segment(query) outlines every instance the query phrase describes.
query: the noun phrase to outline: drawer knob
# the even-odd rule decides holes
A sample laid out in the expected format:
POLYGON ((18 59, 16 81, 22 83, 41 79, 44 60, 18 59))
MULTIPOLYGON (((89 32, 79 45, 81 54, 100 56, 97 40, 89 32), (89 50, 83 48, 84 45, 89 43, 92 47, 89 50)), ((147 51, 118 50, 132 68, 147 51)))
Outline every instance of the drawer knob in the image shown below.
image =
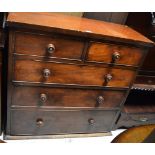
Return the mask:
POLYGON ((55 49, 55 46, 52 44, 48 44, 47 49, 48 53, 50 54, 54 53, 55 49))
POLYGON ((41 95, 40 93, 40 99, 42 103, 43 101, 43 103, 47 101, 47 95, 42 93, 41 95))
POLYGON ((40 127, 44 125, 42 124, 44 124, 42 119, 37 119, 36 122, 37 126, 40 127))
POLYGON ((148 121, 148 118, 144 117, 142 117, 139 119, 141 122, 145 122, 148 121))
POLYGON ((88 121, 90 125, 93 125, 95 122, 94 118, 93 120, 91 117, 88 121))
POLYGON ((106 76, 105 74, 105 80, 107 84, 111 79, 112 81, 112 77, 113 78, 111 74, 107 74, 106 76))
POLYGON ((115 62, 120 59, 120 54, 118 52, 114 52, 112 56, 113 62, 115 62))
POLYGON ((104 97, 102 96, 98 96, 97 100, 98 104, 103 104, 104 102, 104 97))
POLYGON ((43 75, 46 79, 47 78, 49 77, 51 73, 49 69, 44 69, 43 71, 43 75))

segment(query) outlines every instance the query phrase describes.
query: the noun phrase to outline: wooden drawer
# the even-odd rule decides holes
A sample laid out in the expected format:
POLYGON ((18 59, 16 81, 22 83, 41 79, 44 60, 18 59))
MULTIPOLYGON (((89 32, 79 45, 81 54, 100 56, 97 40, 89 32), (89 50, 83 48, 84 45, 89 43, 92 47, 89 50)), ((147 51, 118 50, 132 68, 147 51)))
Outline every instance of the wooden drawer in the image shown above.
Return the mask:
POLYGON ((81 59, 81 57, 84 47, 84 42, 78 40, 74 40, 69 38, 64 38, 63 36, 59 36, 51 35, 52 36, 34 34, 28 33, 16 32, 15 37, 15 47, 14 52, 20 54, 32 55, 36 56, 51 57, 63 58, 76 59, 81 59), (53 48, 52 46, 53 44, 53 48), (50 49, 52 50, 49 50, 50 49))
POLYGON ((137 78, 136 79, 134 83, 137 84, 141 84, 145 86, 154 85, 155 85, 155 76, 139 75, 135 77, 137 78))
POLYGON ((138 123, 139 121, 139 123, 142 122, 140 123, 148 122, 153 120, 155 123, 155 114, 154 113, 150 114, 152 113, 132 113, 134 114, 130 113, 132 114, 128 113, 127 116, 128 114, 129 120, 134 121, 138 123))
POLYGON ((121 116, 117 124, 116 123, 116 128, 125 127, 129 128, 130 127, 142 125, 151 124, 155 124, 155 113, 137 113, 139 112, 135 113, 126 113, 122 112, 121 115, 121 116))
POLYGON ((131 47, 119 45, 110 44, 106 43, 91 43, 89 47, 89 49, 87 59, 89 61, 95 61, 107 63, 111 63, 127 65, 139 66, 142 58, 144 54, 142 53, 144 53, 142 49, 138 48, 131 47))
POLYGON ((61 110, 57 111, 53 111, 42 109, 16 110, 15 109, 11 111, 11 135, 37 135, 60 134, 81 133, 89 133, 106 132, 111 130, 112 126, 112 124, 116 115, 117 111, 112 111, 92 110, 94 111, 88 110, 82 110, 84 111, 76 110, 65 111, 61 110))
POLYGON ((95 107, 100 108, 98 107, 107 108, 112 108, 119 107, 121 103, 124 99, 127 91, 102 90, 81 89, 75 88, 58 88, 40 87, 36 87, 18 86, 14 86, 14 89, 12 99, 12 105, 29 106, 42 106, 63 107, 95 107))
POLYGON ((132 81, 133 78, 135 74, 135 71, 123 69, 113 68, 108 68, 101 66, 100 67, 92 66, 81 65, 75 64, 76 65, 70 64, 57 63, 47 62, 43 62, 27 60, 17 60, 15 63, 14 80, 19 81, 39 82, 44 83, 52 83, 69 84, 88 85, 103 86, 124 87, 128 87, 132 81), (107 80, 110 79, 112 80, 107 80))

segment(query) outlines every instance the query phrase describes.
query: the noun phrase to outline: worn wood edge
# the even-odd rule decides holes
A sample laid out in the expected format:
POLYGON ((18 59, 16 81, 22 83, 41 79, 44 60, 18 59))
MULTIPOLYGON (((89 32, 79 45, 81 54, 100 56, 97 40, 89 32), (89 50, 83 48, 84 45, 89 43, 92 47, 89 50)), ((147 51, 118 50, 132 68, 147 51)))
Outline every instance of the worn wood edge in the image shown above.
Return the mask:
POLYGON ((13 55, 16 61, 17 60, 24 60, 28 61, 26 60, 44 63, 48 63, 63 64, 69 65, 86 66, 93 66, 98 67, 96 66, 103 67, 109 67, 118 69, 131 70, 135 71, 140 66, 138 65, 133 65, 121 64, 105 62, 93 61, 84 60, 80 59, 61 58, 57 57, 50 57, 48 58, 44 56, 29 55, 25 54, 13 53, 13 55))
POLYGON ((29 28, 15 27, 10 27, 10 30, 15 31, 15 33, 21 33, 32 34, 36 35, 35 34, 43 36, 48 36, 50 37, 51 35, 58 36, 62 36, 67 39, 68 38, 81 41, 94 42, 103 43, 103 42, 105 43, 117 45, 121 45, 130 47, 141 48, 150 48, 146 46, 140 46, 142 45, 130 43, 125 41, 125 42, 113 40, 111 40, 101 37, 91 37, 81 36, 77 34, 73 35, 73 34, 62 33, 58 32, 41 30, 29 28))
POLYGON ((63 108, 59 108, 45 107, 37 107, 37 110, 35 106, 30 106, 32 107, 28 106, 14 106, 10 108, 11 111, 16 110, 27 110, 31 111, 36 110, 41 111, 39 110, 44 111, 52 111, 50 112, 55 111, 59 111, 57 112, 64 111, 70 112, 73 111, 77 111, 77 112, 82 110, 89 111, 103 111, 101 112, 108 111, 112 111, 114 112, 119 110, 119 106, 118 108, 101 109, 100 107, 100 109, 96 109, 88 108, 87 109, 79 108, 73 107, 75 108, 67 108, 69 107, 63 108))
POLYGON ((46 110, 57 110, 64 111, 62 110, 67 111, 65 110, 69 111, 71 110, 75 111, 78 110, 76 111, 82 110, 86 110, 91 111, 89 110, 95 111, 93 110, 100 111, 116 111, 120 110, 120 107, 119 106, 115 107, 58 107, 44 106, 39 106, 41 107, 36 106, 18 105, 11 105, 11 107, 10 107, 12 110, 17 109, 19 110, 21 107, 21 109, 25 108, 30 109, 28 108, 33 108, 34 110, 34 108, 46 110))
POLYGON ((68 134, 54 135, 50 135, 34 136, 18 136, 4 135, 3 138, 5 140, 24 140, 28 139, 26 140, 31 139, 56 139, 71 138, 81 138, 96 137, 110 136, 113 134, 110 132, 106 132, 102 133, 97 133, 85 134, 87 133, 81 134, 68 134))
POLYGON ((128 39, 124 38, 116 37, 104 35, 93 33, 95 34, 91 34, 87 32, 88 33, 80 31, 79 30, 78 35, 76 31, 72 30, 63 29, 57 28, 53 28, 55 27, 50 28, 42 26, 38 26, 38 24, 34 29, 34 27, 32 28, 30 24, 25 24, 25 25, 21 23, 15 22, 14 23, 12 22, 7 21, 7 25, 8 27, 19 28, 27 29, 28 28, 34 30, 39 30, 49 32, 54 32, 58 33, 65 34, 73 35, 82 37, 91 38, 106 40, 119 42, 123 43, 127 43, 132 45, 136 45, 136 46, 138 45, 142 47, 153 47, 154 45, 154 43, 152 42, 145 42, 137 40, 128 39), (67 31, 67 33, 63 32, 66 31, 67 31))
MULTIPOLYGON (((125 42, 129 42, 132 44, 138 44, 141 46, 151 47, 154 46, 154 42, 144 36, 138 32, 126 25, 122 25, 114 23, 110 23, 108 22, 91 19, 78 17, 67 15, 59 14, 59 15, 58 17, 62 18, 69 17, 74 20, 79 21, 84 23, 90 21, 91 23, 95 21, 97 25, 97 23, 103 23, 109 25, 125 27, 130 31, 133 32, 135 32, 143 38, 139 39, 135 39, 128 37, 130 38, 125 38, 121 36, 117 36, 102 34, 96 33, 98 32, 91 33, 84 30, 78 31, 78 34, 77 31, 74 27, 69 29, 67 27, 57 26, 59 27, 54 27, 50 25, 46 24, 47 25, 41 25, 37 23, 32 23, 29 21, 25 22, 20 21, 20 18, 15 19, 11 17, 13 13, 9 13, 9 14, 6 21, 6 26, 9 27, 26 28, 31 29, 42 30, 52 32, 57 32, 66 33, 71 34, 76 35, 74 34, 82 35, 88 37, 93 35, 93 37, 97 37, 106 38, 111 40, 115 39, 125 42)), ((45 17, 49 15, 48 13, 41 13, 37 12, 39 13, 31 13, 32 18, 36 18, 36 16, 40 16, 41 15, 45 17)), ((53 14, 54 15, 58 15, 58 14, 54 13, 53 14)), ((51 17, 52 15, 52 14, 50 14, 51 17)), ((68 22, 67 20, 66 22, 68 22)))
POLYGON ((13 57, 14 56, 16 60, 28 60, 40 62, 55 63, 59 63, 75 65, 79 65, 94 66, 103 66, 107 67, 105 66, 116 68, 127 69, 132 70, 132 69, 134 70, 138 68, 140 66, 138 65, 133 65, 117 63, 104 62, 98 61, 90 61, 86 59, 74 59, 68 58, 54 57, 50 57, 34 55, 30 55, 17 53, 13 53, 13 57))
POLYGON ((77 89, 88 89, 103 90, 113 90, 122 91, 126 91, 130 88, 128 87, 121 87, 105 86, 91 85, 87 85, 73 84, 69 84, 53 83, 48 83, 36 82, 22 81, 18 81, 12 80, 13 87, 14 86, 24 86, 37 87, 41 87, 56 88, 69 88, 67 89, 71 88, 74 89, 72 88, 77 89))
POLYGON ((63 29, 64 28, 49 27, 37 25, 34 25, 26 23, 23 24, 23 23, 12 21, 7 20, 6 24, 7 26, 8 27, 21 28, 37 30, 42 30, 50 32, 54 32, 59 33, 66 34, 65 31, 67 31, 67 33, 71 35, 75 35, 89 38, 92 38, 92 34, 93 35, 94 35, 93 37, 96 38, 104 39, 112 41, 116 41, 116 40, 123 43, 127 43, 127 42, 133 45, 137 45, 138 44, 139 46, 148 47, 153 47, 154 45, 154 44, 150 39, 149 41, 151 42, 146 42, 142 41, 129 39, 120 37, 116 37, 112 36, 103 35, 95 33, 92 33, 94 34, 88 32, 78 31, 78 33, 77 35, 77 31, 73 30, 63 29), (32 27, 33 25, 33 29, 32 27))

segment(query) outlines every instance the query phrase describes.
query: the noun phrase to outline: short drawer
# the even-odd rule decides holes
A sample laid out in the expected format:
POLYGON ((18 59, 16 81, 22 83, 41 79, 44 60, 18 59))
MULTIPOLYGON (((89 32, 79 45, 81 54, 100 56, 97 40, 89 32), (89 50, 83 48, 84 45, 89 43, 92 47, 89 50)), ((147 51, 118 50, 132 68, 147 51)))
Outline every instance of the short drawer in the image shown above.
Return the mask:
POLYGON ((87 108, 91 107, 102 108, 112 108, 119 107, 126 95, 126 91, 106 90, 93 90, 89 89, 69 88, 57 88, 41 87, 35 86, 37 87, 19 86, 14 86, 13 94, 12 99, 12 105, 29 106, 40 106, 61 107, 82 107, 87 108))
POLYGON ((11 111, 11 135, 41 135, 56 134, 60 134, 81 133, 89 133, 106 132, 110 131, 112 127, 112 124, 114 120, 117 113, 117 111, 112 111, 94 110, 96 111, 87 110, 79 111, 81 110, 61 111, 41 110, 37 109, 31 110, 33 109, 25 110, 15 110, 15 109, 11 111))
POLYGON ((89 61, 94 61, 108 63, 122 64, 125 65, 139 66, 142 58, 143 58, 144 53, 142 49, 138 48, 125 46, 119 45, 110 44, 106 43, 93 43, 95 42, 91 43, 90 44, 88 52, 87 59, 89 61))
POLYGON ((19 81, 37 82, 46 83, 52 83, 67 84, 88 85, 103 86, 124 87, 128 87, 130 84, 132 80, 135 75, 135 71, 123 69, 115 68, 109 68, 101 66, 99 67, 74 64, 68 64, 49 62, 43 62, 27 60, 17 60, 15 63, 14 80, 19 81))
POLYGON ((84 47, 84 42, 74 39, 67 38, 62 36, 55 36, 54 34, 50 36, 46 35, 33 34, 29 33, 16 32, 15 37, 15 47, 14 52, 20 54, 30 55, 37 56, 41 56, 49 58, 51 57, 62 58, 77 59, 81 59, 81 57, 84 47))

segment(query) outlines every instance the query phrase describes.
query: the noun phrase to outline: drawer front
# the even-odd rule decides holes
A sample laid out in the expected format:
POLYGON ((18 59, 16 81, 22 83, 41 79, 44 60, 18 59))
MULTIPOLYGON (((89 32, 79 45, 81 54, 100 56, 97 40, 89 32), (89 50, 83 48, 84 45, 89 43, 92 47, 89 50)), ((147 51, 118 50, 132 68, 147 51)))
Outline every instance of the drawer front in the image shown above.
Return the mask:
POLYGON ((149 113, 144 113, 130 114, 131 113, 127 114, 129 118, 129 120, 134 121, 138 123, 138 122, 141 123, 145 123, 146 121, 146 123, 150 121, 154 121, 155 123, 155 114, 151 113, 153 114, 149 113))
POLYGON ((14 79, 18 81, 40 82, 43 83, 53 83, 68 84, 89 85, 103 86, 124 87, 128 87, 130 84, 135 74, 135 72, 130 70, 112 68, 100 67, 81 65, 75 65, 59 63, 39 62, 37 62, 29 60, 17 60, 15 63, 15 72, 14 79))
POLYGON ((130 127, 142 125, 151 124, 155 124, 155 114, 153 113, 122 113, 120 118, 117 124, 118 129, 120 127, 130 127))
POLYGON ((15 38, 15 51, 13 52, 20 54, 32 55, 48 57, 66 58, 73 59, 80 59, 84 48, 84 42, 76 40, 70 39, 66 39, 61 36, 57 37, 53 35, 51 36, 41 35, 26 33, 16 33, 15 38))
POLYGON ((137 78, 136 79, 134 83, 137 84, 142 84, 147 86, 150 85, 155 85, 155 76, 139 75, 135 77, 137 78))
POLYGON ((91 133, 102 132, 106 132, 111 130, 111 126, 117 112, 118 111, 103 111, 99 110, 93 111, 84 111, 86 110, 80 111, 76 110, 70 111, 56 111, 40 110, 34 109, 36 110, 12 110, 11 113, 11 135, 37 135, 60 134, 81 133, 91 133))
POLYGON ((125 97, 126 91, 103 90, 92 90, 88 89, 68 88, 57 88, 37 87, 17 86, 15 86, 14 89, 12 99, 12 105, 29 106, 41 106, 62 107, 95 107, 100 108, 98 107, 107 108, 111 108, 118 107, 125 97))
POLYGON ((95 61, 109 63, 123 64, 126 65, 139 66, 140 63, 143 56, 143 52, 142 49, 132 47, 128 47, 110 44, 102 43, 91 43, 89 49, 87 59, 89 61, 95 61))

